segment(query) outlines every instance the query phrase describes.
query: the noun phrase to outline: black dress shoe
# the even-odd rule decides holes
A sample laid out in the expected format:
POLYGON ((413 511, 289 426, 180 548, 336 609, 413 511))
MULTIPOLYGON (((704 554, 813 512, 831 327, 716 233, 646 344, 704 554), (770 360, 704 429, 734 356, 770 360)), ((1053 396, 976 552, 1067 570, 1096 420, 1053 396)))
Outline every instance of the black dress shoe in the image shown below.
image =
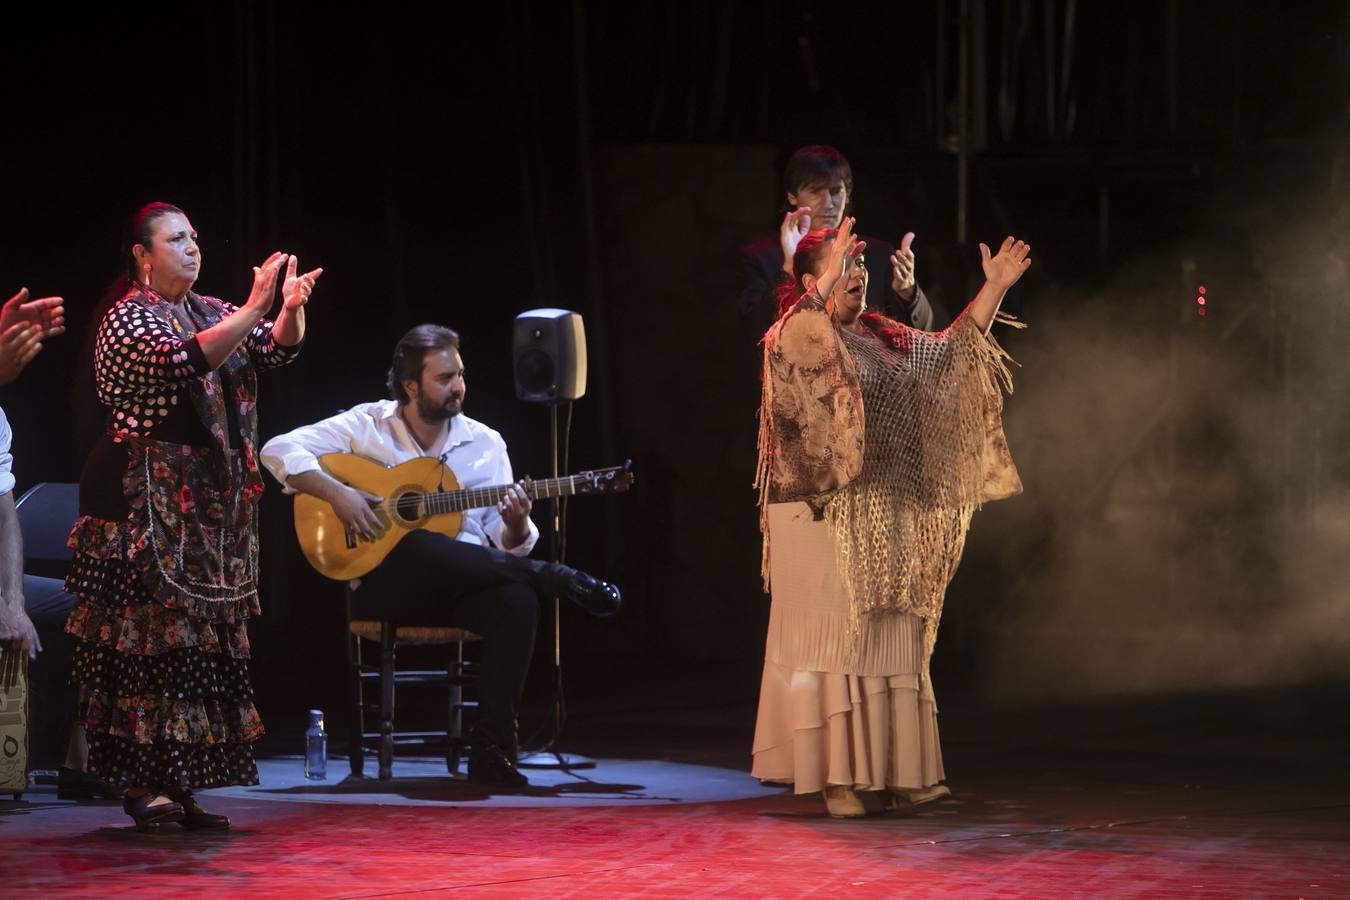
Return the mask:
POLYGON ((227 816, 209 813, 197 802, 191 792, 172 795, 174 800, 184 809, 184 815, 180 822, 182 827, 189 830, 228 830, 230 826, 230 820, 227 816))
POLYGON ((606 618, 614 615, 619 611, 622 601, 620 590, 616 585, 602 581, 587 573, 559 565, 560 569, 566 570, 564 586, 561 594, 593 616, 600 618, 606 618))
POLYGON ((166 796, 152 793, 147 793, 135 798, 128 797, 123 800, 124 811, 133 818, 138 831, 149 832, 159 831, 160 826, 182 821, 184 817, 183 807, 166 796))
POLYGON ((468 783, 507 788, 520 788, 528 785, 528 779, 516 767, 511 755, 485 729, 477 728, 470 735, 470 749, 467 776, 468 783))
POLYGON ((98 777, 82 771, 62 766, 59 770, 57 781, 57 798, 64 800, 88 800, 101 799, 114 801, 122 799, 124 791, 121 787, 98 777))

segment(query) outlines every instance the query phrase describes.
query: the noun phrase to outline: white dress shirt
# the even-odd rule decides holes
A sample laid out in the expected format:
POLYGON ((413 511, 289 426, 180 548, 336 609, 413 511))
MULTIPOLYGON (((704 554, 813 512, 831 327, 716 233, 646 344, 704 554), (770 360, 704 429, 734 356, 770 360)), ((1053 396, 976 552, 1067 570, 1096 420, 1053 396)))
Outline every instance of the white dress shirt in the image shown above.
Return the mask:
POLYGON ((11 453, 12 431, 4 411, 0 408, 0 496, 13 490, 17 481, 12 473, 13 458, 11 453))
MULTIPOLYGON (((321 468, 317 456, 332 452, 348 452, 391 467, 422 456, 442 459, 462 488, 469 489, 511 484, 514 480, 505 442, 498 432, 463 414, 455 415, 439 444, 423 451, 398 413, 399 404, 391 399, 362 404, 332 417, 272 438, 263 446, 260 456, 264 465, 289 493, 297 492, 285 483, 288 477, 321 468)), ((482 546, 493 545, 519 557, 529 554, 540 534, 532 520, 527 520, 529 534, 519 546, 506 549, 501 537, 504 524, 496 506, 465 511, 457 540, 482 546)))

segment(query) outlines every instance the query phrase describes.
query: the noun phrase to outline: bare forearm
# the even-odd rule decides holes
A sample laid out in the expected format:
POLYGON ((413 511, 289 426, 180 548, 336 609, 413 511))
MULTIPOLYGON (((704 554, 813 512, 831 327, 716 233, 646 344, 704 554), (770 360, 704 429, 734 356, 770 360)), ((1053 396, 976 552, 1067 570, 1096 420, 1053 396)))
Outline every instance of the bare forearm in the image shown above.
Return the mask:
POLYGON ((983 243, 979 244, 986 281, 968 308, 968 314, 987 336, 1008 289, 1019 280, 1031 265, 1030 245, 1009 235, 1005 238, 996 254, 992 254, 988 246, 983 243))
POLYGON ((12 492, 0 495, 0 638, 15 641, 21 652, 33 658, 41 649, 41 643, 31 620, 26 613, 23 589, 23 550, 22 537, 12 492))
POLYGON ((287 486, 297 491, 314 496, 329 503, 333 504, 346 486, 325 472, 318 470, 314 470, 288 476, 286 480, 287 486))
POLYGON ((238 348, 262 317, 262 313, 245 305, 224 318, 215 325, 198 333, 197 338, 209 365, 213 369, 217 368, 238 348))
POLYGON ((288 476, 286 482, 289 487, 318 498, 328 503, 350 538, 373 539, 389 527, 388 511, 377 508, 373 504, 378 498, 343 484, 322 471, 315 470, 288 476))
POLYGON ((978 325, 983 332, 988 333, 1009 286, 998 285, 986 280, 969 306, 969 314, 974 322, 978 325))
POLYGON ((293 309, 283 308, 274 323, 272 333, 273 339, 282 346, 293 347, 299 344, 303 340, 305 332, 305 306, 299 306, 293 309))
POLYGON ((12 493, 7 491, 0 499, 0 592, 3 596, 2 602, 8 604, 16 604, 19 609, 23 609, 23 548, 22 537, 12 493))

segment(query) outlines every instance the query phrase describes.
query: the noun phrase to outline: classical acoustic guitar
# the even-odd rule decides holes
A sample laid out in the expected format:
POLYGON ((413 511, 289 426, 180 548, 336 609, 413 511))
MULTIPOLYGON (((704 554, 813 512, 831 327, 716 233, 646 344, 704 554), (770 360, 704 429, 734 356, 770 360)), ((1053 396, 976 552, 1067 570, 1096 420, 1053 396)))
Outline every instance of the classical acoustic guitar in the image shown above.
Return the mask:
MULTIPOLYGON (((376 568, 407 533, 421 528, 453 538, 459 533, 465 510, 495 506, 512 485, 500 485, 462 490, 452 471, 435 457, 418 458, 390 468, 363 457, 346 453, 329 453, 318 458, 321 466, 329 475, 350 486, 384 498, 373 506, 384 526, 374 541, 359 541, 348 537, 340 520, 327 502, 306 494, 296 494, 294 508, 295 528, 306 559, 323 575, 338 580, 356 579, 376 568)), ((570 476, 537 480, 525 479, 523 487, 532 500, 627 491, 634 479, 630 464, 586 471, 570 476)))

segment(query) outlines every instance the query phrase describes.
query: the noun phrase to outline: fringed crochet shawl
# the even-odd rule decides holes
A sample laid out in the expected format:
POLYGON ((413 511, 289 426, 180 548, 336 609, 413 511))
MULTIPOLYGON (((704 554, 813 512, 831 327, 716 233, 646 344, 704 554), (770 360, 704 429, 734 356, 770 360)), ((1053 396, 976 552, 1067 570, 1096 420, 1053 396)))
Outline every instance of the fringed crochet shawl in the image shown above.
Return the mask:
POLYGON ((1005 351, 964 312, 944 333, 923 332, 874 314, 864 314, 862 330, 843 329, 827 314, 823 300, 812 291, 774 325, 765 336, 757 480, 764 540, 762 573, 768 590, 770 546, 766 514, 768 502, 805 501, 828 521, 841 577, 850 595, 851 634, 856 640, 862 617, 890 612, 910 612, 925 621, 927 658, 932 652, 946 587, 957 567, 973 512, 982 502, 1014 496, 1022 489, 1001 425, 1002 394, 1012 388, 1005 351))

